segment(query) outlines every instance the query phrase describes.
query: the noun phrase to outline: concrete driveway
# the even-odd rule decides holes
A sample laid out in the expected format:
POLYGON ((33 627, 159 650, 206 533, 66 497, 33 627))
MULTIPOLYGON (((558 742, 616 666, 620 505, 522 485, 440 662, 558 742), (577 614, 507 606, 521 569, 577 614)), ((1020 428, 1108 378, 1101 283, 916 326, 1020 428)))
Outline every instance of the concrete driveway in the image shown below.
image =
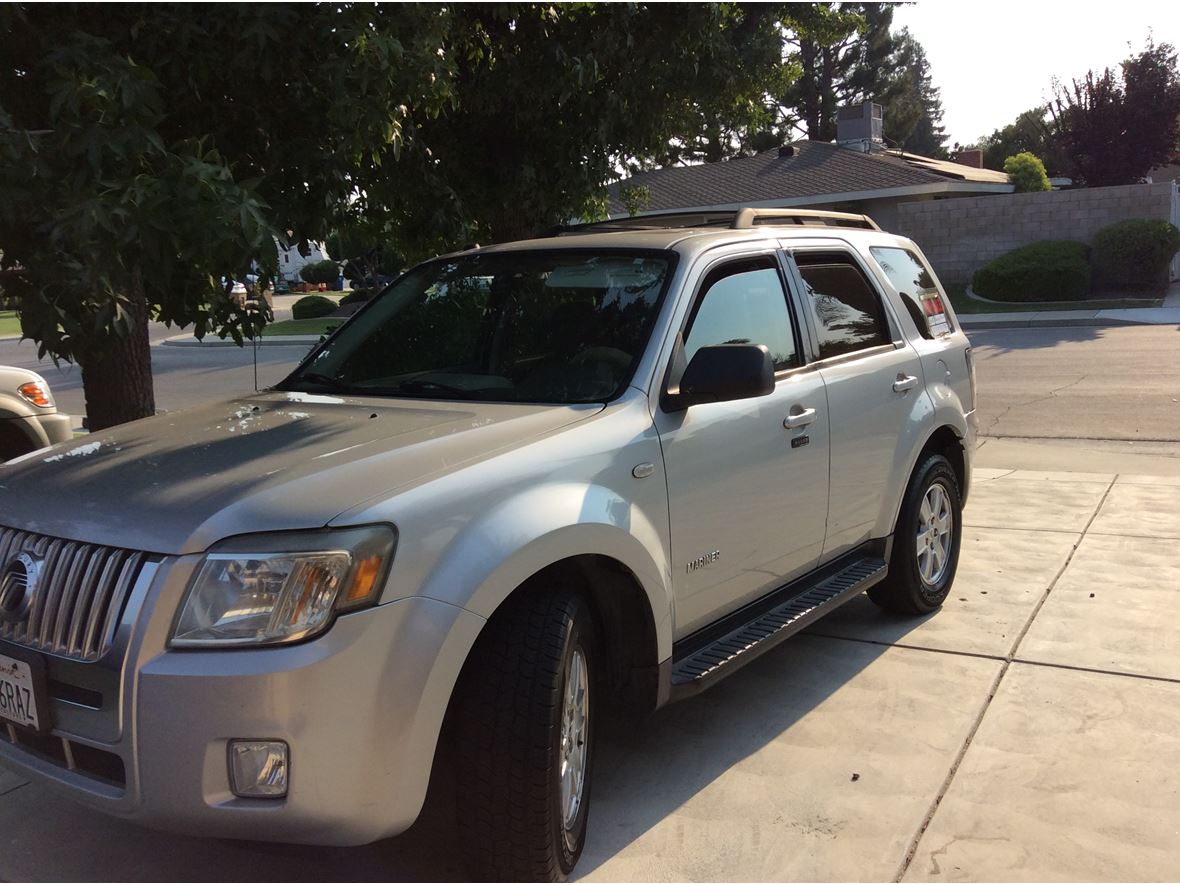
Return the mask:
MULTIPOLYGON (((1180 579, 1180 478, 977 469, 956 585, 943 610, 919 620, 885 615, 863 597, 698 699, 665 709, 642 722, 610 725, 600 744, 588 845, 577 872, 587 880, 1171 880, 1180 873, 1180 635, 1175 615, 1180 579)), ((339 850, 198 840, 149 832, 81 810, 0 770, 0 877, 21 880, 259 880, 452 879, 463 875, 454 862, 448 820, 432 813, 405 836, 361 849, 339 850)))

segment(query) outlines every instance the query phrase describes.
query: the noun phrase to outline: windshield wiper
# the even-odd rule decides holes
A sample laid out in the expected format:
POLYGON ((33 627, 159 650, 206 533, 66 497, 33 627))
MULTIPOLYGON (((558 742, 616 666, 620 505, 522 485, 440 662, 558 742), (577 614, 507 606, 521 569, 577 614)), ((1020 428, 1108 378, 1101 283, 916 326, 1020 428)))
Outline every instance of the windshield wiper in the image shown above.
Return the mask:
POLYGON ((418 378, 402 381, 397 385, 396 390, 408 393, 423 393, 431 391, 441 392, 464 398, 475 398, 475 392, 440 382, 418 378))
POLYGON ((340 392, 350 390, 351 388, 336 378, 319 372, 303 372, 293 382, 307 381, 326 387, 333 391, 340 392))

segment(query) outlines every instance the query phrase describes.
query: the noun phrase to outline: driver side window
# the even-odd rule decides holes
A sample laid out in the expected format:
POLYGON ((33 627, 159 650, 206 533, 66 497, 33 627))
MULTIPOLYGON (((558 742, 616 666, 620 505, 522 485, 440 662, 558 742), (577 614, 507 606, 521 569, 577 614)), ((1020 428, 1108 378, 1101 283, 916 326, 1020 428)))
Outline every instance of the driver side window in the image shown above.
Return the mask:
POLYGON ((684 341, 686 363, 703 346, 732 343, 765 345, 769 349, 776 372, 800 365, 786 293, 773 258, 766 256, 726 264, 711 271, 706 278, 684 341))

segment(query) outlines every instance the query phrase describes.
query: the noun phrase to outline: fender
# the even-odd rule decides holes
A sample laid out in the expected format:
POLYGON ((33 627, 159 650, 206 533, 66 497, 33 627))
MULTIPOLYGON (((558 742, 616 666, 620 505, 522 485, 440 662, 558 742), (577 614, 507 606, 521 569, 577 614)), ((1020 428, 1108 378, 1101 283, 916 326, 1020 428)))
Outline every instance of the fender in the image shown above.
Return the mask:
MULTIPOLYGON (((958 397, 953 395, 940 401, 929 400, 933 406, 930 422, 924 424, 919 444, 912 447, 906 462, 904 473, 899 477, 900 483, 892 490, 891 509, 881 517, 888 517, 888 523, 879 534, 883 537, 894 532, 899 516, 905 489, 917 466, 918 458, 928 442, 941 427, 949 427, 962 443, 969 438, 968 427, 958 397)), ((964 444, 964 458, 967 475, 967 479, 961 492, 965 496, 970 477, 970 454, 964 444)))
MULTIPOLYGON (((671 578, 661 533, 642 508, 606 486, 562 483, 534 487, 499 504, 468 524, 444 551, 437 566, 422 586, 419 594, 459 605, 487 619, 519 585, 549 565, 574 556, 592 554, 610 557, 631 571, 643 589, 655 625, 658 661, 672 655, 672 613, 671 578)), ((663 492, 663 483, 653 486, 663 492)))

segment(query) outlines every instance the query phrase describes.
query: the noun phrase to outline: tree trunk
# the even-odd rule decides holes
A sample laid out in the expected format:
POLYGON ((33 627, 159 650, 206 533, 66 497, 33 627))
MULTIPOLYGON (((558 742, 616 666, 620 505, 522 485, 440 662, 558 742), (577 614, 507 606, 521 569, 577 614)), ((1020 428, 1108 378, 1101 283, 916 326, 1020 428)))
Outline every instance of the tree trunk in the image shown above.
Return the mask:
POLYGON ((84 358, 79 358, 87 412, 87 427, 91 432, 156 414, 148 328, 148 311, 146 302, 141 289, 133 295, 130 307, 131 329, 125 337, 112 336, 104 348, 87 352, 84 358))

